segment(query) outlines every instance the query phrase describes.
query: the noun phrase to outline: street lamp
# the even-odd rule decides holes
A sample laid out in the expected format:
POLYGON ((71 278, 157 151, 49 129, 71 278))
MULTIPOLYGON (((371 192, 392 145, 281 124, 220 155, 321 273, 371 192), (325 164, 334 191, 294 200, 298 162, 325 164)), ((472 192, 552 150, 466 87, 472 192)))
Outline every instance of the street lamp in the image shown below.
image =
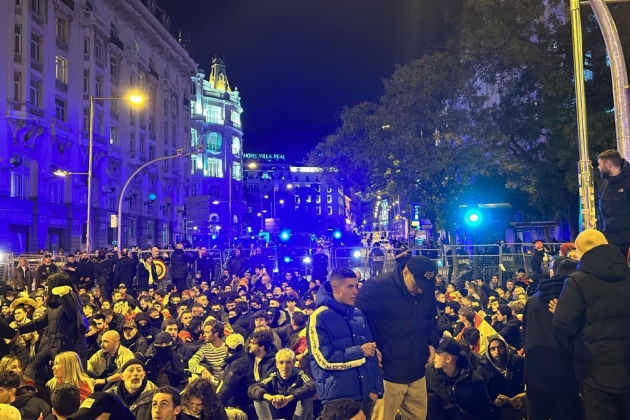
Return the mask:
POLYGON ((59 169, 58 169, 53 172, 53 175, 60 177, 65 177, 69 175, 86 175, 89 173, 85 172, 72 172, 59 169))
MULTIPOLYGON (((117 219, 118 225, 117 242, 118 246, 122 248, 122 208, 124 200, 124 195, 127 188, 136 175, 149 165, 160 161, 195 155, 198 154, 202 154, 204 150, 202 146, 197 146, 196 151, 192 152, 184 153, 182 149, 178 149, 175 155, 157 158, 147 162, 142 165, 128 178, 121 191, 118 206, 118 210, 117 219)), ((185 235, 186 233, 186 225, 185 227, 185 235)))
POLYGON ((249 163, 247 164, 249 165, 247 165, 249 169, 256 169, 258 167, 257 163, 253 162, 249 163))
POLYGON ((93 145, 94 123, 94 101, 97 100, 105 101, 122 100, 126 100, 133 104, 138 105, 144 102, 144 97, 135 92, 127 96, 123 97, 95 97, 90 94, 89 111, 89 129, 88 152, 87 192, 87 203, 86 226, 86 251, 90 253, 91 221, 91 202, 92 190, 93 158, 93 145))

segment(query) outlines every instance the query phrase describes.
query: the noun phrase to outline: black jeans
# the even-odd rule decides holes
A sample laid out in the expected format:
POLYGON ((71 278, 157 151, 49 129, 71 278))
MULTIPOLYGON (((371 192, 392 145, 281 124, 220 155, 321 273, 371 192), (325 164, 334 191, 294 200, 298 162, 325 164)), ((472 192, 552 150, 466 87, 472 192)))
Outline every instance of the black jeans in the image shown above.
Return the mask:
POLYGON ((616 394, 602 391, 590 385, 586 382, 582 382, 582 401, 584 406, 585 420, 626 420, 630 419, 630 393, 620 394, 616 394))
POLYGON ((474 420, 474 418, 462 412, 456 406, 452 406, 448 409, 444 407, 445 401, 435 393, 430 392, 428 395, 428 403, 427 416, 429 420, 474 420))
POLYGON ((534 386, 528 385, 527 392, 528 420, 578 420, 582 418, 579 391, 577 388, 573 390, 567 389, 559 389, 552 393, 534 386))

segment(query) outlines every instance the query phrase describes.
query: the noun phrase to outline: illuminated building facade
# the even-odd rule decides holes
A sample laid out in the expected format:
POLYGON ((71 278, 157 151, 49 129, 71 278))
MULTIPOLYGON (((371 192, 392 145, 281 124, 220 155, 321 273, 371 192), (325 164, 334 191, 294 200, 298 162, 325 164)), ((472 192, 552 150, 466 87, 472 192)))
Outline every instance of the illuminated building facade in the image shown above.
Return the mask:
MULTIPOLYGON (((115 229, 110 228, 110 216, 116 213, 122 187, 133 172, 145 163, 159 157, 175 155, 177 149, 186 149, 190 143, 190 76, 196 72, 197 65, 171 32, 169 17, 151 0, 6 0, 0 12, 0 52, 3 64, 0 70, 0 135, 0 248, 19 253, 61 248, 73 250, 84 246, 87 216, 87 176, 88 159, 89 97, 115 98, 126 97, 131 89, 145 98, 144 107, 134 109, 124 100, 94 100, 91 248, 111 247, 116 237, 115 229), (53 174, 60 169, 76 174, 61 179, 53 174)), ((123 246, 149 246, 171 243, 181 233, 184 198, 184 161, 183 157, 150 165, 134 178, 124 196, 122 228, 123 246)))
POLYGON ((244 230, 243 216, 246 210, 243 192, 243 131, 241 123, 242 108, 240 94, 236 88, 232 89, 228 80, 224 60, 214 57, 209 77, 202 72, 198 72, 192 78, 192 90, 191 113, 192 122, 190 146, 204 145, 205 149, 203 156, 191 156, 186 169, 189 176, 187 187, 186 210, 187 238, 193 238, 195 244, 207 244, 209 238, 225 237, 231 232, 231 236, 240 236, 244 230))

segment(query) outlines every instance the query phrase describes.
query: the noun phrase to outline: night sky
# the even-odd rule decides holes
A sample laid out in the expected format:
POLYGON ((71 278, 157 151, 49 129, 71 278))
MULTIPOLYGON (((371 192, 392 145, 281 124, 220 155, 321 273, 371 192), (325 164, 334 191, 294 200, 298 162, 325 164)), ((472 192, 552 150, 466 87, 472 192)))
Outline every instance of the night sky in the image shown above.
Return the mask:
POLYGON ((353 105, 366 100, 377 100, 382 92, 382 81, 394 71, 396 64, 404 64, 421 57, 425 50, 441 46, 448 31, 445 15, 454 13, 460 0, 160 0, 171 16, 172 30, 190 34, 194 58, 207 75, 213 55, 225 57, 228 77, 232 88, 237 87, 242 97, 245 152, 285 153, 291 161, 301 160, 323 137, 334 132, 339 123, 338 116, 344 105, 353 105))

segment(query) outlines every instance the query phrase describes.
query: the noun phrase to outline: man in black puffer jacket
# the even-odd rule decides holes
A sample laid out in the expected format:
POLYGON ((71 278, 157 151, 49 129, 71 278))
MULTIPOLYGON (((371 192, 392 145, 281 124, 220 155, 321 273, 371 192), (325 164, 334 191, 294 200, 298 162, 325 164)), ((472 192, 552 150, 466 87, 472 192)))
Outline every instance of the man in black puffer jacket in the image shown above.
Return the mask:
POLYGON ((9 404, 18 409, 23 420, 36 420, 40 419, 47 420, 54 420, 55 416, 52 413, 51 407, 44 401, 36 396, 37 390, 34 386, 28 385, 20 387, 21 377, 14 372, 10 371, 0 372, 0 387, 3 391, 0 395, 0 403, 5 404, 9 404))
POLYGON ((528 416, 530 420, 567 419, 578 419, 582 418, 580 407, 579 392, 579 385, 574 373, 571 353, 562 348, 553 330, 553 315, 549 310, 549 302, 558 298, 564 284, 565 279, 577 270, 577 261, 564 257, 559 257, 554 264, 556 275, 550 279, 543 280, 539 285, 536 294, 527 301, 522 322, 525 354, 525 362, 524 379, 527 389, 528 416))
POLYGON ((630 419, 630 304, 630 271, 625 257, 616 246, 607 244, 606 239, 602 233, 593 229, 587 229, 578 236, 575 243, 579 260, 578 271, 567 278, 555 309, 553 320, 554 331, 565 341, 565 348, 573 348, 575 372, 582 388, 582 397, 587 420, 599 419, 614 420, 630 419))
POLYGON ((136 275, 138 262, 133 252, 130 256, 129 248, 123 248, 120 254, 122 258, 116 258, 113 273, 113 284, 117 285, 122 283, 126 284, 127 290, 132 290, 133 286, 133 280, 136 275))
POLYGON ((624 160, 616 150, 608 150, 601 153, 598 157, 599 170, 603 180, 599 192, 599 207, 603 222, 602 230, 608 242, 618 247, 623 255, 627 258, 630 245, 630 164, 624 160))
POLYGON ((177 243, 171 257, 171 275, 172 281, 180 292, 187 289, 188 267, 188 263, 194 262, 199 254, 189 255, 183 251, 183 244, 177 243))
POLYGON ((439 343, 440 335, 437 325, 437 307, 435 299, 435 280, 436 266, 429 258, 417 256, 410 259, 404 267, 399 265, 395 271, 369 278, 359 290, 356 300, 356 306, 366 317, 375 342, 382 355, 383 375, 385 392, 382 399, 377 400, 373 414, 374 418, 393 419, 400 408, 403 413, 402 420, 426 418, 427 396, 425 374, 425 364, 433 362, 434 352, 439 343), (404 395, 402 402, 398 395, 404 395))
POLYGON ((253 371, 253 362, 245 350, 244 345, 244 339, 239 333, 232 333, 226 338, 225 342, 228 349, 228 354, 225 360, 225 367, 222 380, 217 389, 217 394, 223 406, 239 408, 247 414, 248 418, 256 418, 256 413, 252 402, 247 393, 249 386, 255 383, 253 371))

